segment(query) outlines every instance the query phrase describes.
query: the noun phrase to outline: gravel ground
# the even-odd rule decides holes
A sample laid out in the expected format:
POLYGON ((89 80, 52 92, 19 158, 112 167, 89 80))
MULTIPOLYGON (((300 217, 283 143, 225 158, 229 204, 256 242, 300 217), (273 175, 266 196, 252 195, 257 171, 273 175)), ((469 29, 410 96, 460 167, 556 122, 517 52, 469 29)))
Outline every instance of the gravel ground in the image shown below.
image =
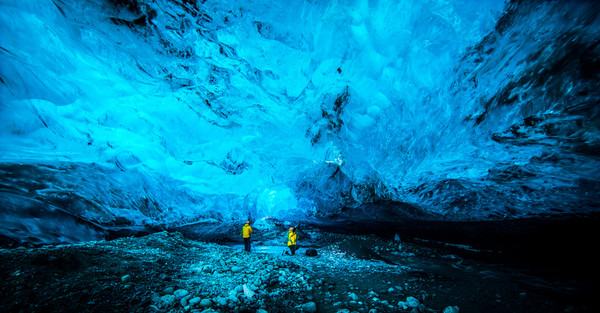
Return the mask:
MULTIPOLYGON (((51 245, 40 247, 0 249, 1 312, 260 312, 413 312, 519 312, 585 312, 588 307, 567 305, 544 296, 526 292, 518 286, 502 280, 492 281, 476 277, 450 275, 448 271, 437 269, 426 270, 404 265, 400 261, 426 255, 435 263, 440 261, 452 268, 463 266, 465 260, 430 249, 409 244, 383 240, 374 236, 352 236, 322 233, 304 234, 313 243, 319 241, 317 257, 304 256, 306 245, 294 256, 282 255, 283 247, 271 249, 271 253, 248 253, 236 247, 187 239, 180 233, 161 232, 142 237, 130 237, 107 241, 88 242, 74 245, 51 245)), ((255 244, 257 245, 278 243, 275 237, 255 244)))

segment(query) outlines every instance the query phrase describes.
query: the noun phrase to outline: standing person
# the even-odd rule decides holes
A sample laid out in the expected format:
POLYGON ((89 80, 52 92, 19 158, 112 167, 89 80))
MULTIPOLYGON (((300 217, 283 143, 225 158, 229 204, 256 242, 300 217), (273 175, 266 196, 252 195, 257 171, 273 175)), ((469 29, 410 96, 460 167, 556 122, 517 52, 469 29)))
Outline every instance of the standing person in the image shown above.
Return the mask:
POLYGON ((250 252, 251 252, 251 237, 250 239, 251 234, 253 231, 250 225, 250 221, 247 221, 243 227, 242 230, 243 237, 245 249, 245 251, 250 252))
POLYGON ((287 243, 289 250, 290 248, 291 255, 294 255, 297 248, 296 244, 297 240, 297 236, 295 231, 295 227, 290 227, 289 230, 288 235, 288 239, 287 243))

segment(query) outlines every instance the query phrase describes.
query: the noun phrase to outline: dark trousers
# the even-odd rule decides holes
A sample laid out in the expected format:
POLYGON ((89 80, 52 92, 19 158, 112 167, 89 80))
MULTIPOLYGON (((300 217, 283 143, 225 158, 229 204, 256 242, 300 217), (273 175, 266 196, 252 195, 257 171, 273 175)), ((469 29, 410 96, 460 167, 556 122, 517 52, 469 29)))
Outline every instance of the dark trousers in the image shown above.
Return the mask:
POLYGON ((287 247, 290 249, 291 255, 294 255, 296 250, 297 250, 297 246, 295 245, 291 245, 287 247))
POLYGON ((250 238, 243 238, 244 240, 245 251, 250 252, 251 252, 251 242, 250 238))

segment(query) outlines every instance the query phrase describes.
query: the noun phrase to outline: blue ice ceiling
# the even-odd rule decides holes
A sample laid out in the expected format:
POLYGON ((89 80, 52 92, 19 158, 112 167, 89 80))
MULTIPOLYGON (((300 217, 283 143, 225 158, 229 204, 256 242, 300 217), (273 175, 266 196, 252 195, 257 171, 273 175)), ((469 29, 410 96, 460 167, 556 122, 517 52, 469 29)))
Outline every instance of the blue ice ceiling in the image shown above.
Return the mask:
POLYGON ((103 225, 179 224, 202 220, 229 220, 267 216, 287 217, 328 216, 348 207, 385 200, 407 203, 445 219, 511 218, 543 214, 595 211, 599 205, 600 8, 592 1, 336 1, 48 0, 17 1, 1 0, 0 5, 0 161, 4 228, 19 229, 39 211, 59 211, 103 225))

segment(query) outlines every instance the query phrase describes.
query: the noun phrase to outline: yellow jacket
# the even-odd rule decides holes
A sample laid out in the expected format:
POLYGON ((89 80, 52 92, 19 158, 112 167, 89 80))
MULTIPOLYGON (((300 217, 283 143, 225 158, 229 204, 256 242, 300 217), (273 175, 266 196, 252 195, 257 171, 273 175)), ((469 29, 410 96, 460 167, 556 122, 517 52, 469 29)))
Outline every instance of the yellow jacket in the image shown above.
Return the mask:
POLYGON ((296 233, 292 231, 289 231, 288 238, 288 239, 287 245, 289 245, 287 246, 296 245, 296 241, 297 237, 296 233))
POLYGON ((243 238, 249 238, 251 233, 254 232, 249 224, 245 224, 243 227, 242 231, 243 235, 243 238))

